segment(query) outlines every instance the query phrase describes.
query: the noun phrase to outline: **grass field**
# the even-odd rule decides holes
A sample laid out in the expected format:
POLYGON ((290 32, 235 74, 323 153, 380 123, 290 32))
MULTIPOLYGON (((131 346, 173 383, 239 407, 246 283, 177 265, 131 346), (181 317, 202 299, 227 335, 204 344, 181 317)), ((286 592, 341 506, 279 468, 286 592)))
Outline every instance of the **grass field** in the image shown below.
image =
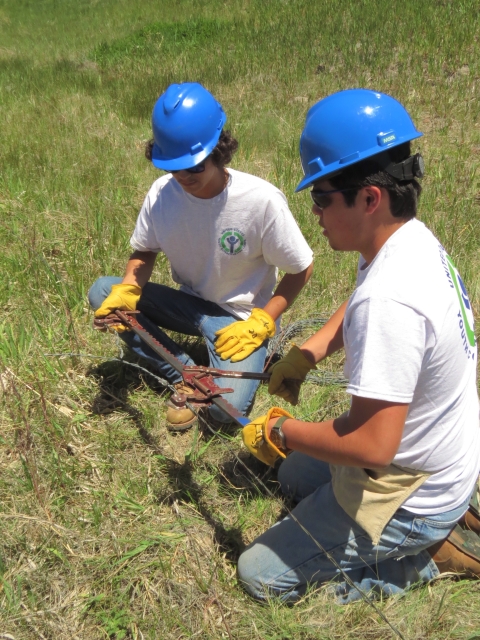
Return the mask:
MULTIPOLYGON (((477 0, 401 2, 327 0, 170 0, 0 0, 0 236, 1 240, 0 335, 0 638, 19 640, 207 638, 252 639, 385 639, 397 636, 367 604, 337 607, 324 590, 310 594, 294 607, 254 604, 236 584, 235 561, 243 547, 279 517, 285 506, 277 496, 274 476, 244 453, 238 433, 230 429, 213 434, 207 426, 176 437, 165 430, 163 387, 152 377, 116 359, 119 348, 113 337, 93 333, 85 294, 99 274, 121 274, 129 254, 129 239, 142 199, 158 173, 143 157, 143 145, 150 136, 150 113, 157 96, 172 82, 201 81, 222 103, 240 147, 231 166, 266 178, 281 188, 316 255, 315 274, 284 322, 330 314, 350 293, 354 283, 356 256, 333 253, 319 234, 306 193, 293 194, 301 177, 297 143, 308 107, 323 96, 340 89, 363 86, 392 94, 406 106, 424 137, 415 142, 427 161, 420 215, 444 244, 464 277, 477 317, 480 306, 479 180, 480 136, 480 8, 477 0)), ((446 580, 379 604, 379 608, 407 640, 480 639, 480 589, 478 583, 446 580)), ((313 421, 342 412, 346 400, 342 387, 305 385, 297 416, 313 421)), ((273 402, 261 387, 252 414, 260 414, 273 402)), ((153 279, 171 283, 166 262, 159 258, 153 279)), ((341 371, 339 358, 326 366, 334 373, 341 371)))

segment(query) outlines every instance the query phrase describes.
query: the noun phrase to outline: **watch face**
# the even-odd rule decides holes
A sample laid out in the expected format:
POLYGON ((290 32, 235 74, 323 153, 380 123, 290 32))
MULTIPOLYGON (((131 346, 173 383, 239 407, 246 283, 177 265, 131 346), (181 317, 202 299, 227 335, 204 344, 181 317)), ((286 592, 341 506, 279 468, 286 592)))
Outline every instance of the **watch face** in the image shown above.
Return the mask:
POLYGON ((277 448, 282 449, 283 447, 282 439, 277 429, 273 428, 272 429, 270 433, 270 439, 271 441, 277 448))

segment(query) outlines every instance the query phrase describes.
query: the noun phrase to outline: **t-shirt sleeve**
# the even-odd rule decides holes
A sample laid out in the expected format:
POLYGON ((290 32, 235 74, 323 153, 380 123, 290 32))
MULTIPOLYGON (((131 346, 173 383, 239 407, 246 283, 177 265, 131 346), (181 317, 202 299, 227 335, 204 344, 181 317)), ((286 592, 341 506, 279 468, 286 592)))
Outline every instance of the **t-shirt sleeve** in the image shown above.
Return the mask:
POLYGON ((266 263, 288 273, 293 274, 301 272, 309 266, 313 259, 313 254, 289 208, 284 195, 279 191, 270 198, 266 207, 262 237, 262 251, 266 263))
POLYGON ((357 396, 401 403, 410 403, 413 398, 425 353, 426 337, 425 318, 410 307, 390 299, 380 298, 369 298, 347 310, 344 326, 344 341, 346 346, 347 358, 345 365, 345 373, 349 381, 346 392, 357 396))
POLYGON ((160 206, 156 191, 155 183, 147 195, 142 206, 136 222, 136 226, 130 239, 130 244, 134 250, 141 251, 148 251, 157 253, 163 251, 156 236, 152 218, 152 206, 160 206))

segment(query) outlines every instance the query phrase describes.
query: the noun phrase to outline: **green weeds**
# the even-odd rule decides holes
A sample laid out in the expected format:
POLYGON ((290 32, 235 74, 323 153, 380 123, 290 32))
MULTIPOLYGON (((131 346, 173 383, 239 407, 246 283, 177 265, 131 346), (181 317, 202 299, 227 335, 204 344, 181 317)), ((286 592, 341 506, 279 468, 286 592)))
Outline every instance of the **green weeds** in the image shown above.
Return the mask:
POLYGON ((108 43, 104 42, 95 48, 91 57, 93 61, 103 66, 110 66, 124 61, 133 62, 137 57, 151 58, 157 55, 175 55, 207 45, 209 42, 216 41, 227 32, 231 38, 235 30, 234 25, 216 20, 201 19, 175 23, 154 23, 126 37, 108 43))

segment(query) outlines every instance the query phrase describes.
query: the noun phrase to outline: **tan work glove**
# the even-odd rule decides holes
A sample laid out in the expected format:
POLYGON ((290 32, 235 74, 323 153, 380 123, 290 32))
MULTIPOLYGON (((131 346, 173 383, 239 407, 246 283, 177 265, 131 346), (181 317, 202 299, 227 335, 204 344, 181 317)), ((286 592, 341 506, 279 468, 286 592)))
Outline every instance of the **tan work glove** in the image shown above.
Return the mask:
MULTIPOLYGON (((129 284, 118 284, 112 286, 110 295, 106 297, 102 304, 95 312, 94 317, 99 318, 107 316, 117 309, 124 310, 128 310, 132 311, 136 309, 136 306, 141 296, 142 288, 137 285, 129 284)), ((110 325, 110 328, 114 329, 119 333, 129 329, 120 323, 117 325, 110 325)))
POLYGON ((279 457, 286 458, 286 454, 275 446, 271 441, 266 431, 266 427, 270 419, 277 418, 284 416, 290 418, 294 418, 291 414, 285 410, 277 407, 272 407, 268 413, 255 419, 243 428, 242 433, 243 442, 250 452, 261 461, 268 465, 273 466, 279 457))
POLYGON ((316 365, 312 364, 298 347, 294 345, 290 350, 286 356, 271 366, 268 371, 271 375, 268 387, 268 392, 272 395, 276 395, 288 401, 293 405, 297 405, 299 396, 300 387, 307 375, 309 371, 315 369, 316 365))
POLYGON ((269 314, 262 309, 258 308, 254 308, 250 317, 246 320, 236 321, 215 333, 217 337, 215 344, 215 350, 222 360, 230 359, 233 362, 238 362, 246 358, 268 338, 275 335, 276 328, 275 323, 269 314))

